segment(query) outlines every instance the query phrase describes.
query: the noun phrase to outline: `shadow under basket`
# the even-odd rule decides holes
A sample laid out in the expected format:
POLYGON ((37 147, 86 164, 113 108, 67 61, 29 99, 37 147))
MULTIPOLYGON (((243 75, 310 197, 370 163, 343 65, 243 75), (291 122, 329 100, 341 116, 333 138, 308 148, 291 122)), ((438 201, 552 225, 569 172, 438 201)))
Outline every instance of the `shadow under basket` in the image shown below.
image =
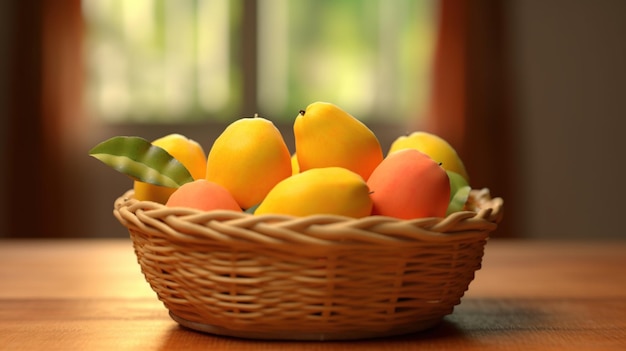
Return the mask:
POLYGON ((142 273, 176 322, 197 331, 243 338, 287 340, 342 340, 381 337, 411 333, 431 328, 453 311, 480 267, 486 241, 501 219, 503 202, 501 198, 491 198, 488 189, 471 191, 466 211, 454 213, 444 218, 402 220, 380 216, 372 216, 359 219, 325 215, 302 217, 271 215, 256 216, 232 211, 203 211, 181 208, 170 208, 154 202, 134 200, 132 189, 114 201, 114 216, 128 229, 142 273))

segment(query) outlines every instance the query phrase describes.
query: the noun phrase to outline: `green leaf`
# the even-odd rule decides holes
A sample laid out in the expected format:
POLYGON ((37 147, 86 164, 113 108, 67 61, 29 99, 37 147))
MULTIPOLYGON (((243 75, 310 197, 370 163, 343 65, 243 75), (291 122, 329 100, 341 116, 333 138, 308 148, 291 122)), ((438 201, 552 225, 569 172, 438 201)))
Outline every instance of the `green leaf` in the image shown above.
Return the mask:
POLYGON ((471 186, 465 186, 458 189, 452 198, 450 202, 447 210, 446 215, 463 210, 464 207, 468 199, 471 190, 471 186))
POLYGON ((460 189, 464 187, 469 186, 469 184, 465 178, 459 174, 455 172, 449 170, 445 170, 448 176, 450 185, 450 200, 452 200, 455 195, 458 191, 460 189))
POLYGON ((165 187, 176 188, 188 182, 193 181, 193 178, 184 165, 177 160, 162 148, 154 145, 147 140, 140 137, 128 136, 117 136, 104 141, 97 145, 89 151, 89 155, 97 159, 116 170, 136 180, 165 187))
POLYGON ((254 214, 254 213, 256 210, 260 205, 260 203, 257 204, 252 206, 244 211, 246 213, 254 214))

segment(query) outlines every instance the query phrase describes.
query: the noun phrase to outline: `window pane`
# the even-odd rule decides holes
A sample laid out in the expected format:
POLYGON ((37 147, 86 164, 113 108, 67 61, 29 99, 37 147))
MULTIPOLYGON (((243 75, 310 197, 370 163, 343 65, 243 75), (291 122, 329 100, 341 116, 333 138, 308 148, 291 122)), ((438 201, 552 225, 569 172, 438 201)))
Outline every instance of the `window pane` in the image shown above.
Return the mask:
POLYGON ((86 46, 86 57, 88 70, 87 101, 94 114, 107 121, 163 121, 172 122, 202 118, 226 109, 233 93, 231 81, 230 46, 231 35, 230 4, 229 0, 147 0, 137 1, 115 0, 82 0, 88 31, 86 46))
POLYGON ((256 90, 258 113, 278 121, 291 121, 299 109, 316 100, 335 102, 361 119, 380 119, 393 122, 417 117, 423 110, 427 95, 433 37, 434 0, 269 0, 257 1, 257 80, 242 76, 241 64, 246 58, 233 57, 242 41, 239 19, 244 8, 251 3, 247 1, 213 0, 83 0, 87 28, 86 55, 88 72, 87 101, 94 115, 107 122, 181 122, 208 118, 232 120, 242 99, 242 83, 248 81, 257 82, 256 90))
POLYGON ((423 111, 428 92, 428 77, 433 41, 433 0, 369 0, 363 1, 341 0, 265 0, 259 2, 259 81, 258 100, 262 111, 277 118, 293 118, 298 110, 310 102, 321 100, 335 102, 361 119, 375 118, 396 121, 417 116, 423 111))

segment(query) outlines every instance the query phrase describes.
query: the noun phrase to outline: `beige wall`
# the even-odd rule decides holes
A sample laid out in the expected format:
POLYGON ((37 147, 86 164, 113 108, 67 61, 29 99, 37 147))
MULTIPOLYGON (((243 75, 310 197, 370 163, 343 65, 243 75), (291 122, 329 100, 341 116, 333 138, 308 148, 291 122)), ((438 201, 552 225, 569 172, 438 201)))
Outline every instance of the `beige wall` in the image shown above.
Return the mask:
POLYGON ((521 140, 522 162, 517 169, 522 176, 523 199, 509 199, 506 201, 522 201, 525 214, 524 232, 533 237, 626 237, 626 228, 622 223, 626 208, 625 168, 626 110, 626 1, 618 0, 589 1, 585 0, 514 0, 509 8, 512 21, 512 40, 515 49, 513 66, 518 96, 516 102, 521 140))

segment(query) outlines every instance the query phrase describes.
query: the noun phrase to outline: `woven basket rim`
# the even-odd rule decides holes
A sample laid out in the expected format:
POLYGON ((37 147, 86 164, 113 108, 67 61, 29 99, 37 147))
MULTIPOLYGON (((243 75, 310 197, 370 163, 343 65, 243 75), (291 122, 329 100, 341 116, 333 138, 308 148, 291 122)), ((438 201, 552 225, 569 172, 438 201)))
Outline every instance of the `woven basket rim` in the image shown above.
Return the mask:
POLYGON ((353 218, 334 215, 315 215, 303 217, 297 217, 286 215, 254 215, 249 213, 226 210, 205 211, 180 207, 170 207, 151 201, 139 201, 133 198, 133 189, 129 190, 115 200, 114 207, 114 216, 128 229, 155 236, 164 237, 171 241, 194 242, 201 240, 217 241, 229 245, 245 243, 276 245, 287 242, 308 245, 335 243, 347 243, 405 245, 408 240, 433 241, 466 240, 468 236, 486 237, 491 231, 495 230, 503 215, 503 201, 500 197, 492 198, 488 188, 471 190, 468 210, 453 213, 443 218, 423 218, 406 220, 383 216, 371 216, 360 218, 353 218))

